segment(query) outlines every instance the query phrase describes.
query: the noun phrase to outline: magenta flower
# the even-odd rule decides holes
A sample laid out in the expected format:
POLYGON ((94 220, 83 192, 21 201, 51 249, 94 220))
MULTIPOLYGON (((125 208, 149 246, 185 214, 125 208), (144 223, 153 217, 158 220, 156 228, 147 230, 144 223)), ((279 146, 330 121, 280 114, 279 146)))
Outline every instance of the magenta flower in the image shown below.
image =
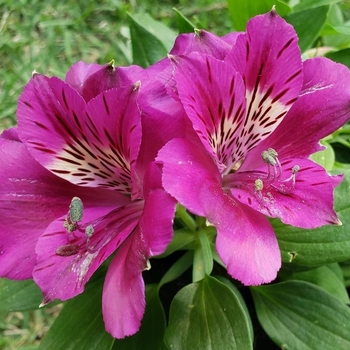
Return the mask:
POLYGON ((109 266, 103 289, 102 306, 106 330, 119 339, 138 331, 145 307, 144 284, 141 272, 147 268, 149 258, 163 252, 172 237, 172 224, 176 201, 162 189, 160 169, 152 161, 161 147, 174 136, 182 137, 182 114, 172 115, 173 124, 169 126, 168 115, 156 101, 152 106, 146 106, 150 90, 157 92, 166 106, 167 97, 161 84, 148 78, 147 72, 138 67, 116 68, 110 66, 89 65, 79 62, 69 71, 65 82, 57 78, 34 74, 19 99, 18 112, 18 128, 6 131, 0 137, 0 153, 2 158, 0 196, 0 275, 13 279, 33 278, 43 292, 43 305, 55 299, 67 300, 82 292, 86 283, 99 266, 112 254, 116 252, 109 266), (144 125, 142 125, 138 102, 144 101, 144 125), (143 131, 148 137, 152 135, 152 147, 142 137, 143 131), (157 111, 153 124, 149 120, 151 111, 157 111), (147 124, 151 124, 153 129, 147 131, 147 124), (145 94, 141 93, 145 82, 145 94))
POLYGON ((163 164, 163 187, 191 212, 204 217, 217 228, 216 248, 231 276, 246 285, 256 285, 273 281, 282 263, 277 240, 271 225, 265 216, 281 219, 284 223, 303 228, 313 228, 328 224, 340 224, 333 207, 333 190, 342 178, 329 176, 323 168, 308 159, 311 154, 322 149, 319 140, 337 129, 350 118, 350 74, 347 68, 323 58, 316 58, 302 62, 294 29, 278 16, 274 10, 267 14, 256 17, 249 21, 246 32, 238 36, 235 44, 223 60, 208 54, 195 52, 188 55, 172 56, 178 95, 198 137, 198 141, 191 141, 181 138, 173 139, 160 150, 157 160, 163 164))

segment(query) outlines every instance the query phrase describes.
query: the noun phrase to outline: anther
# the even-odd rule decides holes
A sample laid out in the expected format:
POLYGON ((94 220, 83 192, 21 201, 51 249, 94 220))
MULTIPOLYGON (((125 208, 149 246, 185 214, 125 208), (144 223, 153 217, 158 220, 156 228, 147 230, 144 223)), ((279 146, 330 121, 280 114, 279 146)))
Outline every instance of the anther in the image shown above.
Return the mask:
POLYGON ((74 197, 71 202, 69 208, 69 218, 72 223, 76 223, 81 221, 83 217, 83 213, 84 209, 83 204, 80 198, 78 197, 74 197))
POLYGON ((256 191, 261 191, 263 188, 263 181, 260 179, 256 179, 254 184, 255 190, 256 191))
POLYGON ((261 154, 263 160, 268 166, 268 174, 267 178, 270 179, 277 179, 281 176, 282 172, 282 168, 280 163, 278 159, 278 153, 272 148, 268 148, 268 150, 263 151, 261 154), (273 173, 271 173, 270 165, 271 166, 273 167, 273 173))
POLYGON ((79 252, 80 248, 77 244, 66 244, 68 245, 64 245, 57 248, 55 254, 61 256, 70 256, 75 255, 79 252))

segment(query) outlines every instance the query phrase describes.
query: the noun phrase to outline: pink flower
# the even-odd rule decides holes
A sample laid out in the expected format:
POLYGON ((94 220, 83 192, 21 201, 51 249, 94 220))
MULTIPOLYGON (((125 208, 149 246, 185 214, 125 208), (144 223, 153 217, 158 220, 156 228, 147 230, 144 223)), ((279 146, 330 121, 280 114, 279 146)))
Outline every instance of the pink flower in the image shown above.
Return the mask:
POLYGON ((333 209, 333 189, 341 181, 341 177, 330 177, 323 168, 308 159, 311 154, 322 149, 318 141, 334 131, 350 119, 350 74, 347 68, 324 58, 316 58, 302 62, 294 29, 278 16, 274 10, 267 14, 256 17, 249 21, 246 33, 240 34, 224 58, 201 52, 194 52, 187 55, 171 56, 178 95, 197 136, 197 140, 173 139, 160 150, 157 160, 163 164, 163 187, 191 212, 204 217, 217 228, 216 248, 230 275, 246 285, 256 285, 273 281, 281 265, 281 258, 277 240, 266 216, 280 218, 284 223, 303 228, 314 228, 323 225, 340 223, 333 209))
POLYGON ((144 284, 141 272, 147 268, 149 258, 163 252, 172 237, 172 224, 176 201, 161 187, 161 172, 153 161, 160 147, 175 136, 182 136, 182 110, 170 116, 174 122, 169 127, 168 114, 159 103, 147 104, 150 92, 157 93, 158 99, 170 106, 173 102, 166 94, 163 86, 155 79, 149 79, 146 71, 139 67, 115 68, 111 66, 88 65, 79 61, 67 74, 66 81, 35 74, 20 96, 18 107, 18 128, 5 131, 0 138, 0 153, 2 158, 0 196, 0 275, 13 279, 33 278, 42 290, 45 304, 55 299, 67 300, 83 292, 85 284, 96 270, 111 254, 116 253, 111 262, 104 282, 102 306, 106 330, 119 339, 138 331, 145 307, 144 284), (139 102, 144 104, 143 111, 144 126, 141 121, 139 102), (152 137, 151 145, 143 136, 152 137), (154 117, 149 114, 155 110, 158 114, 154 117), (152 123, 152 131, 146 128, 152 123))

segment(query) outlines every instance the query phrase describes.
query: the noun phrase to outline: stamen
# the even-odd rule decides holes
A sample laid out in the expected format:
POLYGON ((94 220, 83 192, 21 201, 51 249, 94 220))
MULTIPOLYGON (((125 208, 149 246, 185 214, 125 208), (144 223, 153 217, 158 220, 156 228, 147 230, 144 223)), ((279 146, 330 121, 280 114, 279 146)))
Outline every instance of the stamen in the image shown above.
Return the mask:
POLYGON ((263 188, 263 181, 260 179, 256 179, 254 184, 255 188, 255 191, 261 191, 263 188))
POLYGON ((282 168, 280 163, 278 159, 278 154, 273 148, 269 148, 267 151, 263 151, 261 155, 264 162, 268 164, 268 174, 267 179, 271 179, 272 180, 280 178, 280 177, 282 173, 282 168), (271 171, 271 165, 273 169, 273 174, 271 171))
POLYGON ((74 197, 71 202, 69 208, 69 212, 68 214, 70 219, 72 223, 76 223, 81 221, 83 217, 83 211, 84 209, 83 204, 80 198, 78 197, 74 197))
POLYGON ((55 254, 61 256, 66 256, 64 257, 75 255, 79 252, 80 248, 77 244, 66 244, 68 245, 64 245, 57 248, 55 254))
POLYGON ((300 166, 296 165, 292 167, 292 175, 288 178, 282 181, 279 186, 271 185, 278 191, 283 194, 289 194, 294 191, 296 179, 296 175, 300 169, 300 166))

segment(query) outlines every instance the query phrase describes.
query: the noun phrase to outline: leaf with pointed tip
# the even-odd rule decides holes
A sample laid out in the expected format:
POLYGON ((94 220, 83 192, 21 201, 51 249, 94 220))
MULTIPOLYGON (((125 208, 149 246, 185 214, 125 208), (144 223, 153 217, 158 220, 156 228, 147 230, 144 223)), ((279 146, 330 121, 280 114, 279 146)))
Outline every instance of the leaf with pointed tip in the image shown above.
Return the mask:
POLYGON ((165 342, 169 349, 178 350, 194 349, 221 350, 245 349, 246 350, 252 349, 252 341, 247 316, 238 298, 230 287, 210 276, 207 276, 199 282, 188 285, 179 291, 174 298, 170 308, 170 314, 169 325, 165 333, 165 342))
POLYGON ((8 312, 15 311, 19 311, 34 310, 38 308, 42 300, 42 293, 33 280, 17 281, 9 280, 1 277, 0 282, 0 311, 4 311, 8 312))
POLYGON ((283 16, 289 13, 291 9, 285 2, 277 0, 248 0, 250 1, 242 0, 228 0, 228 5, 231 17, 235 30, 240 31, 245 30, 247 21, 256 15, 262 14, 267 12, 271 10, 275 6, 277 11, 279 15, 283 16))
POLYGON ((119 340, 116 339, 112 349, 119 350, 154 350, 158 349, 163 340, 164 333, 166 324, 164 311, 158 295, 159 285, 155 284, 153 285, 146 285, 146 309, 139 332, 132 336, 119 340))
POLYGON ((325 5, 329 5, 338 3, 342 1, 343 0, 301 0, 297 5, 293 7, 293 11, 296 12, 305 10, 321 6, 325 5))
POLYGON ((255 287, 251 287, 253 297, 257 313, 258 319, 265 331, 273 341, 284 349, 288 349, 309 350, 313 349, 332 350, 343 350, 350 349, 350 309, 340 301, 320 288, 310 283, 302 281, 288 281, 272 285, 255 287))
POLYGON ((102 296, 102 285, 101 280, 97 280, 88 285, 84 293, 66 302, 62 310, 47 334, 43 339, 39 348, 41 350, 49 349, 62 350, 84 350, 110 349, 115 341, 105 330, 102 314, 101 304, 102 296))
POLYGON ((161 23, 155 20, 147 14, 139 14, 131 16, 130 14, 128 15, 131 39, 133 56, 133 63, 141 66, 145 68, 165 57, 170 50, 174 42, 176 35, 173 31, 161 23))
POLYGON ((307 9, 303 11, 292 13, 284 17, 288 23, 292 24, 297 33, 299 40, 299 45, 302 53, 303 52, 310 48, 315 41, 319 35, 326 22, 329 6, 320 6, 315 8, 307 9))
POLYGON ((173 8, 176 14, 176 18, 177 26, 179 30, 179 34, 184 33, 193 33, 195 28, 196 28, 194 24, 177 9, 175 8, 173 8))
POLYGON ((335 154, 333 149, 331 145, 324 141, 322 141, 322 145, 326 147, 327 148, 323 150, 318 152, 311 155, 311 159, 322 166, 323 167, 328 171, 331 171, 333 168, 335 160, 335 154))
POLYGON ((294 263, 307 266, 316 266, 345 260, 350 258, 350 233, 349 229, 350 223, 350 196, 343 194, 348 193, 350 186, 350 170, 344 170, 345 176, 341 184, 334 190, 335 202, 335 209, 339 217, 342 222, 342 226, 331 225, 322 227, 315 229, 306 230, 282 224, 279 220, 273 220, 271 221, 275 231, 280 247, 283 262, 292 264, 294 263))
POLYGON ((350 68, 350 48, 348 48, 334 52, 327 53, 326 56, 327 57, 334 61, 341 63, 345 65, 349 68, 350 68))
POLYGON ((292 274, 291 279, 296 280, 300 280, 312 283, 322 288, 344 303, 349 303, 349 297, 346 289, 344 285, 344 280, 341 269, 337 263, 333 263, 309 271, 297 272, 292 274))

